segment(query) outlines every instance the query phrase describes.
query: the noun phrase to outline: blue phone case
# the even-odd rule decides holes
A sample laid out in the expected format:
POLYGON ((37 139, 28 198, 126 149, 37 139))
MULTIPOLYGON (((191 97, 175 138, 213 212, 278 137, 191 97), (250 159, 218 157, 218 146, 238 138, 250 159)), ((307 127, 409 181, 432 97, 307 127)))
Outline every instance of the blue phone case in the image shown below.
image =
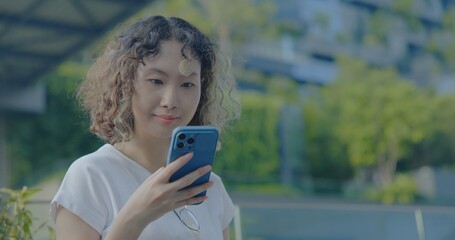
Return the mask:
MULTIPOLYGON (((170 182, 174 181, 203 166, 213 164, 218 138, 218 130, 212 126, 184 126, 175 128, 172 135, 168 155, 167 164, 168 164, 185 154, 189 152, 193 152, 193 158, 181 168, 174 173, 170 178, 170 182)), ((190 188, 208 182, 210 177, 210 172, 198 178, 198 179, 190 185, 184 188, 190 188)), ((206 196, 206 191, 204 191, 194 196, 206 196)))

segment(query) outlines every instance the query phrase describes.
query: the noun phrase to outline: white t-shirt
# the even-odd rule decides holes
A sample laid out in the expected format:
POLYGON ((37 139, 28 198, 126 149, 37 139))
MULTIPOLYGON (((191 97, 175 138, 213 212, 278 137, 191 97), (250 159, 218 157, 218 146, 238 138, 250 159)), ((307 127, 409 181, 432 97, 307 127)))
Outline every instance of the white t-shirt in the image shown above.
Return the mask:
MULTIPOLYGON (((110 144, 106 144, 95 152, 82 157, 75 161, 68 170, 58 191, 50 205, 50 215, 55 223, 57 208, 60 205, 75 214, 100 233, 103 239, 106 236, 116 216, 132 194, 151 174, 144 168, 123 154, 110 144)), ((220 178, 212 172, 211 176, 214 186, 207 190, 208 199, 201 204, 188 206, 197 218, 200 226, 199 238, 210 240, 222 239, 222 233, 234 216, 234 206, 220 178)), ((185 226, 171 210, 166 214, 148 225, 142 233, 139 239, 194 239, 194 233, 185 226)))

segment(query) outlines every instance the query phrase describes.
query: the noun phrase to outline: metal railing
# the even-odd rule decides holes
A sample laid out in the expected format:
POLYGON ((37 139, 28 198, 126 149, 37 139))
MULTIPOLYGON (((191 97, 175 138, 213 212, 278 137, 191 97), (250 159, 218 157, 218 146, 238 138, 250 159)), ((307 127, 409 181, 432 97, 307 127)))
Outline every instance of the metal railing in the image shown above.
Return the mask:
POLYGON ((397 206, 327 203, 321 204, 313 203, 270 203, 238 206, 234 220, 235 240, 251 240, 255 239, 268 240, 311 240, 355 240, 359 239, 378 240, 440 240, 455 239, 455 207, 419 206, 397 206))
MULTIPOLYGON (((236 205, 236 209, 234 219, 231 225, 231 240, 297 240, 357 240, 361 239, 376 240, 440 240, 455 239, 455 206, 392 206, 367 204, 333 203, 269 202, 257 203, 252 203, 236 205)), ((49 217, 49 201, 35 201, 30 205, 36 227, 46 221, 50 227, 54 227, 49 217)), ((42 240, 49 239, 48 228, 43 228, 34 234, 34 240, 42 240)))

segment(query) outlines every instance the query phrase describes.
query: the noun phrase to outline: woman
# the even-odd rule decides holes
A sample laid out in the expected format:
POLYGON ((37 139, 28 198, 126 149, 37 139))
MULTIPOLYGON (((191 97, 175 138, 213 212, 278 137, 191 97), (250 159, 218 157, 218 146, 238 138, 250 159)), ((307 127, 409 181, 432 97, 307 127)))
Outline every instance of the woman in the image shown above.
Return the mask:
POLYGON ((226 123, 238 116, 238 102, 230 95, 235 89, 235 83, 230 74, 228 61, 221 69, 221 59, 209 39, 196 28, 182 19, 154 16, 136 22, 115 38, 91 67, 85 80, 79 88, 78 95, 91 117, 91 130, 107 143, 98 150, 75 161, 68 170, 59 190, 51 203, 51 217, 56 222, 56 239, 229 239, 228 227, 233 217, 234 206, 219 177, 212 172, 209 183, 179 191, 212 169, 206 165, 170 184, 169 177, 193 157, 190 152, 165 167, 172 130, 178 126, 193 125, 212 125, 221 130, 226 123), (205 197, 192 197, 196 194, 208 190, 205 197))

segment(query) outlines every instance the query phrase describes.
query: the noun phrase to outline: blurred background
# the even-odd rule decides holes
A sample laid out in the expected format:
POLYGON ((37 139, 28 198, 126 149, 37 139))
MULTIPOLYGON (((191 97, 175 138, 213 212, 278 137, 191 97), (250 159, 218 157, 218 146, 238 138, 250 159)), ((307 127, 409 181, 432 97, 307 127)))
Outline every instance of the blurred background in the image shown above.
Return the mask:
MULTIPOLYGON (((214 171, 220 175, 238 208, 231 235, 232 239, 313 239, 318 240, 391 239, 446 240, 455 238, 455 109, 455 0, 447 0, 152 0, 16 0, 0 2, 0 187, 19 189, 25 186, 41 190, 33 196, 31 207, 38 222, 48 221, 48 206, 70 164, 79 157, 100 147, 104 143, 88 132, 88 118, 82 112, 74 96, 76 86, 83 78, 90 64, 121 23, 129 23, 148 15, 178 16, 191 22, 220 44, 220 48, 231 56, 239 88, 242 107, 242 118, 224 133, 222 147, 214 164, 214 171)), ((36 239, 46 239, 46 234, 37 233, 36 239)))

